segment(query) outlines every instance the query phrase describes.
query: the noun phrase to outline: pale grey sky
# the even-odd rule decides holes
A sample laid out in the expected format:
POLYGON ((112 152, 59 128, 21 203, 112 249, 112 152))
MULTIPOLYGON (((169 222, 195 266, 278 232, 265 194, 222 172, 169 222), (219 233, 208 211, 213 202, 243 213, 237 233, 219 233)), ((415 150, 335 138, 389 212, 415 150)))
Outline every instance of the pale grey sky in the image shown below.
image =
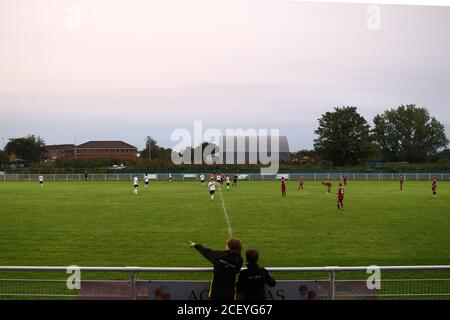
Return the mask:
POLYGON ((75 136, 79 144, 88 140, 123 140, 143 148, 145 135, 153 135, 163 146, 173 146, 169 136, 175 128, 192 128, 194 120, 203 120, 206 128, 276 128, 288 136, 292 150, 312 147, 318 117, 335 106, 356 105, 370 123, 374 115, 394 106, 412 103, 426 107, 450 129, 450 7, 380 6, 381 30, 367 29, 367 5, 306 3, 280 0, 61 0, 0 0, 0 137, 10 138, 30 133, 40 135, 49 143, 72 143, 75 136), (80 9, 80 30, 75 30, 66 24, 73 12, 73 4, 80 9))

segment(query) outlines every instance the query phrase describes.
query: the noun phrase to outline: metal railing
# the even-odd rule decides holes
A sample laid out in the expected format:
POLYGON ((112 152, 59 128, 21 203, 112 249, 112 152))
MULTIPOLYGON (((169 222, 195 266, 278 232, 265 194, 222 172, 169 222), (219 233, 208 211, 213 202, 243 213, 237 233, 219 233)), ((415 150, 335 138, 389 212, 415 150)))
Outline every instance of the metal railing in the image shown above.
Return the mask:
MULTIPOLYGON (((450 299, 450 265, 435 265, 433 266, 384 266, 376 267, 381 273, 388 272, 445 272, 445 278, 441 279, 432 278, 428 279, 381 279, 381 288, 367 290, 367 280, 338 280, 336 276, 340 274, 355 272, 368 274, 368 267, 292 267, 266 268, 273 273, 305 274, 304 273, 324 274, 328 275, 328 280, 313 280, 321 290, 318 299, 328 299, 332 300, 343 299, 450 299), (351 286, 353 291, 348 290, 351 286)), ((146 291, 141 288, 144 282, 137 279, 138 274, 173 273, 212 273, 213 268, 179 267, 166 268, 158 267, 77 267, 81 273, 93 272, 110 273, 123 273, 128 274, 129 281, 106 280, 96 281, 83 279, 83 283, 95 282, 111 287, 120 285, 123 290, 114 297, 135 300, 139 298, 146 298, 146 291)), ((0 280, 0 298, 10 298, 14 299, 27 297, 32 298, 80 298, 79 292, 67 289, 65 280, 27 279, 7 278, 0 280)), ((0 266, 0 274, 28 272, 42 272, 67 273, 70 267, 39 266, 0 266)))
MULTIPOLYGON (((431 181, 434 177, 441 181, 450 181, 450 173, 385 173, 381 172, 377 173, 320 173, 303 173, 295 173, 283 174, 287 179, 294 180, 298 180, 302 174, 306 180, 312 181, 335 180, 342 180, 345 175, 349 180, 358 181, 397 181, 402 174, 407 181, 431 181)), ((88 174, 88 181, 131 181, 136 174, 141 181, 145 175, 141 173, 108 173, 104 174, 88 174)), ((42 174, 45 181, 85 181, 85 175, 83 174, 42 174)), ((7 173, 0 176, 0 182, 13 181, 38 181, 40 174, 15 174, 7 173)), ((239 176, 245 176, 245 180, 260 181, 265 181, 276 180, 280 177, 276 175, 264 175, 257 173, 240 173, 239 176)), ((200 174, 184 173, 171 174, 173 181, 192 180, 199 180, 200 174)), ((150 180, 156 180, 165 181, 169 180, 169 173, 157 173, 151 175, 150 180)), ((209 179, 209 173, 204 173, 207 179, 209 179)))

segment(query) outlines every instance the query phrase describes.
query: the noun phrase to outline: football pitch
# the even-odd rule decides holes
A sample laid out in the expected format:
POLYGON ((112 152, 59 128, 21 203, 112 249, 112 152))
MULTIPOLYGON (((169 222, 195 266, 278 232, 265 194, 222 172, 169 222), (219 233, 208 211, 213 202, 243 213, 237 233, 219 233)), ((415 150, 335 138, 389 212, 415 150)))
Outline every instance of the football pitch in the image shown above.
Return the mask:
POLYGON ((450 182, 440 182, 437 199, 431 196, 431 182, 407 182, 404 191, 400 192, 398 182, 350 182, 346 188, 345 211, 336 210, 336 192, 338 181, 333 181, 333 193, 329 196, 320 182, 306 181, 305 190, 297 191, 297 181, 287 181, 287 198, 281 198, 280 181, 240 181, 237 188, 231 187, 229 192, 224 185, 217 191, 215 200, 211 202, 207 187, 201 187, 198 181, 151 181, 149 190, 144 189, 142 181, 137 195, 133 195, 132 182, 47 182, 41 189, 37 182, 0 182, 0 265, 49 266, 70 266, 204 267, 210 265, 198 253, 188 247, 188 239, 221 250, 230 233, 242 239, 245 248, 257 248, 261 253, 261 264, 269 267, 401 265, 448 265, 450 254, 450 182))

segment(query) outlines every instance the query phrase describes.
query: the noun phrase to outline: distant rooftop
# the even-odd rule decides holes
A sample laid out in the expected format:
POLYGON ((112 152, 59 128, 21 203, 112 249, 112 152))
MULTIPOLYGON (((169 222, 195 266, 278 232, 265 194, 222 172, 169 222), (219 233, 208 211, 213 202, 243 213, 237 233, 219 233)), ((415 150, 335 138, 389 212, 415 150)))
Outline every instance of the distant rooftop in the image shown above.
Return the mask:
POLYGON ((137 149, 136 147, 122 141, 89 141, 85 143, 77 146, 77 148, 101 149, 107 149, 105 148, 114 149, 137 149))
POLYGON ((75 146, 74 144, 58 144, 56 145, 45 145, 45 149, 50 151, 53 150, 72 150, 76 147, 75 146))
POLYGON ((239 151, 249 151, 251 141, 255 142, 257 150, 251 150, 256 152, 260 147, 260 143, 266 144, 268 150, 272 149, 271 148, 272 139, 278 139, 279 152, 282 153, 284 152, 289 153, 289 145, 288 141, 287 136, 283 135, 278 136, 274 135, 224 135, 220 137, 223 139, 221 142, 225 150, 228 142, 234 141, 234 148, 239 151), (240 147, 237 142, 240 140, 245 143, 244 150, 240 150, 240 147))

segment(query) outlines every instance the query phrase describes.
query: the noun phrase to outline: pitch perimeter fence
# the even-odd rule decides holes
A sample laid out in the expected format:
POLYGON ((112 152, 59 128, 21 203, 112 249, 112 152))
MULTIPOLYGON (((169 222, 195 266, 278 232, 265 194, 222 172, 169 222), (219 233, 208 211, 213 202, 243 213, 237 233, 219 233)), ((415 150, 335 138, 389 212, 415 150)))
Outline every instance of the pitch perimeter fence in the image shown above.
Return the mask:
MULTIPOLYGON (((360 181, 393 181, 397 180, 402 176, 408 181, 430 181, 435 178, 441 181, 450 181, 450 173, 369 173, 300 173, 295 173, 271 175, 264 175, 257 173, 239 173, 238 175, 240 180, 262 181, 278 180, 283 176, 289 180, 297 180, 303 175, 306 180, 312 181, 335 180, 342 180, 345 175, 349 180, 360 181)), ((144 173, 107 173, 105 174, 88 174, 87 179, 93 181, 131 181, 136 174, 140 179, 143 179, 144 173)), ((149 175, 150 180, 164 181, 168 181, 170 177, 173 181, 194 180, 199 180, 201 174, 193 173, 154 173, 149 175)), ((84 181, 86 178, 84 174, 42 174, 45 181, 84 181)), ((13 181, 37 181, 41 174, 18 174, 4 173, 0 175, 0 182, 13 181)), ((206 180, 213 173, 205 171, 206 180)), ((230 174, 231 178, 235 174, 230 174)))
MULTIPOLYGON (((76 283, 72 277, 73 267, 58 267, 0 266, 0 299, 66 299, 101 300, 206 300, 210 282, 202 281, 165 281, 139 280, 138 276, 145 274, 161 274, 178 273, 182 274, 205 273, 211 274, 213 270, 209 268, 152 268, 130 267, 77 267, 80 275, 77 289, 72 286, 76 283), (83 280, 86 273, 121 274, 128 275, 128 280, 83 280), (17 274, 23 273, 28 275, 32 272, 41 275, 46 272, 62 275, 66 274, 67 280, 57 280, 26 278, 17 278, 17 274), (8 277, 11 273, 16 277, 8 277)), ((322 279, 316 280, 278 281, 277 286, 266 290, 268 300, 340 300, 417 299, 450 300, 450 265, 441 266, 392 266, 376 267, 380 276, 377 288, 374 278, 369 278, 373 273, 375 267, 323 267, 315 268, 311 267, 291 268, 267 268, 276 276, 281 273, 308 275, 322 279), (338 275, 343 276, 350 273, 367 274, 363 280, 338 280, 338 275), (397 279, 382 279, 385 273, 399 275, 397 279), (423 277, 410 279, 405 272, 416 275, 420 273, 423 277), (439 278, 433 278, 437 271, 443 277, 439 278)))

